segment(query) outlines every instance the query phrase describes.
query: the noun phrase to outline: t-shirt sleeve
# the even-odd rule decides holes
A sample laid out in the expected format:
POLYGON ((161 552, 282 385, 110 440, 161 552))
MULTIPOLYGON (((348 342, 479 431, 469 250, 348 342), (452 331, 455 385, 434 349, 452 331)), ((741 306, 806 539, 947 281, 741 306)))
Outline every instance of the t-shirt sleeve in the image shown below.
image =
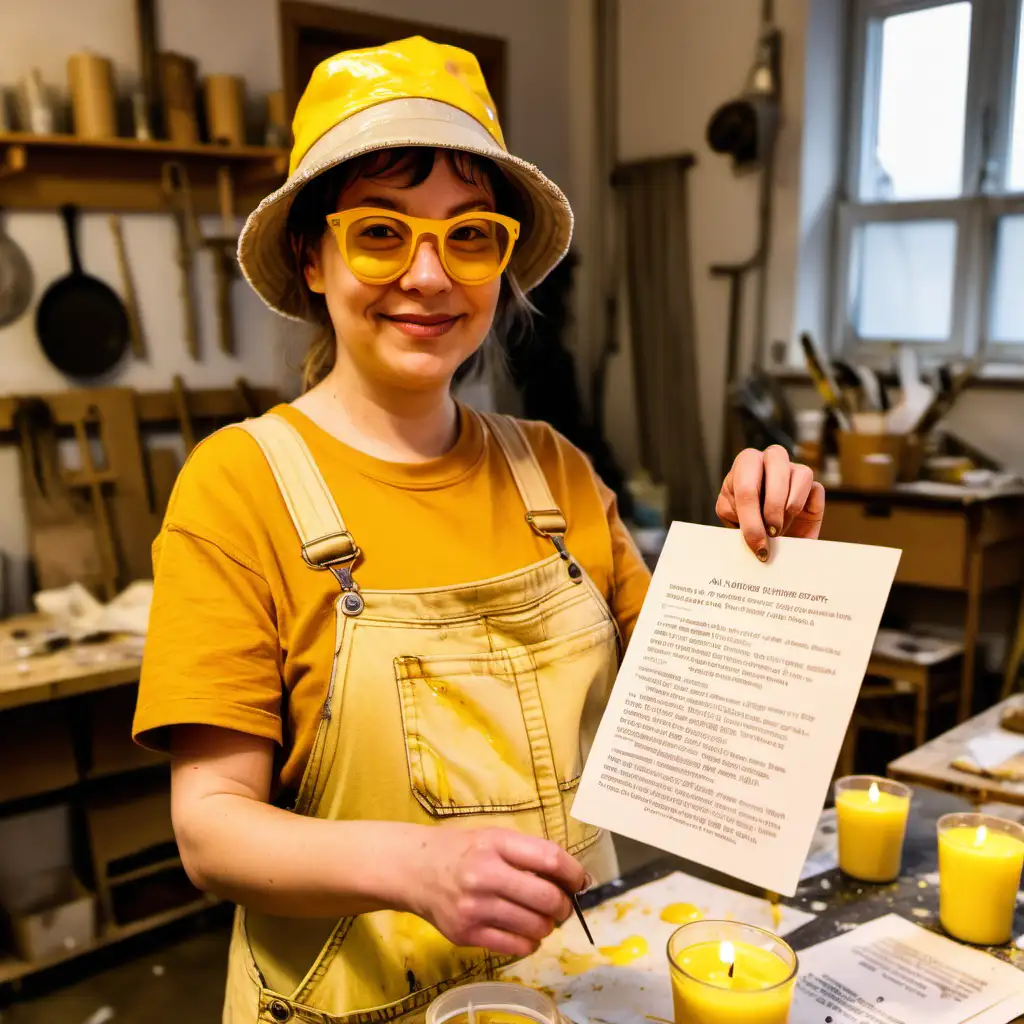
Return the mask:
POLYGON ((619 515, 616 495, 599 479, 598 484, 604 503, 612 545, 613 573, 611 608, 625 643, 630 639, 650 584, 651 573, 631 534, 619 515))
POLYGON ((245 521, 233 521, 231 488, 210 483, 217 470, 218 454, 201 453, 201 445, 180 475, 164 525, 154 545, 154 588, 133 729, 135 740, 150 749, 168 750, 171 726, 190 724, 212 725, 282 742, 282 663, 274 605, 268 583, 239 539, 245 539, 245 521))

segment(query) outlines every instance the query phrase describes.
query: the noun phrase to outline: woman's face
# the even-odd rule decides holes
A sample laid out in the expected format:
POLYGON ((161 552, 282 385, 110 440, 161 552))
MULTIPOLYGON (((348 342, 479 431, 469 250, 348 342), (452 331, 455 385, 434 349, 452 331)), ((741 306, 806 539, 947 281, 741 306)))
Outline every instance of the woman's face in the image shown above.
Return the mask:
MULTIPOLYGON (((457 368, 481 346, 491 326, 500 290, 500 279, 478 286, 461 286, 446 275, 432 238, 421 239, 409 269, 398 280, 383 286, 364 284, 349 269, 331 232, 324 233, 318 257, 304 268, 309 289, 324 294, 339 346, 339 358, 348 358, 367 379, 395 388, 425 390, 448 386, 457 368)), ((408 172, 379 177, 361 177, 346 187, 339 198, 338 211, 359 207, 380 207, 418 217, 442 220, 471 209, 494 210, 494 198, 489 186, 464 182, 440 153, 427 179, 417 186, 407 188, 408 172)))

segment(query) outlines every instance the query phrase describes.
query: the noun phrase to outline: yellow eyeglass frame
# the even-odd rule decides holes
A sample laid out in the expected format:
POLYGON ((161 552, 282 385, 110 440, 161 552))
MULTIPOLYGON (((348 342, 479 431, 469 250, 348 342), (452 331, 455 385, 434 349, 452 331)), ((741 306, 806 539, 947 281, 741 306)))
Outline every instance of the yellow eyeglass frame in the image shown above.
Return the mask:
POLYGON ((490 211, 470 211, 445 220, 413 217, 397 211, 375 207, 359 207, 328 215, 326 219, 348 268, 363 283, 374 285, 385 285, 393 282, 405 274, 412 265, 422 237, 433 238, 438 256, 448 278, 465 286, 476 286, 486 284, 501 276, 508 264, 521 230, 520 222, 510 217, 490 211), (396 271, 380 276, 371 276, 361 272, 354 263, 349 247, 349 230, 357 221, 364 220, 397 221, 409 228, 411 235, 408 241, 403 239, 403 247, 408 249, 396 271), (492 222, 501 226, 510 234, 506 250, 495 269, 482 277, 470 280, 453 270, 448 251, 448 238, 461 225, 481 221, 492 222))

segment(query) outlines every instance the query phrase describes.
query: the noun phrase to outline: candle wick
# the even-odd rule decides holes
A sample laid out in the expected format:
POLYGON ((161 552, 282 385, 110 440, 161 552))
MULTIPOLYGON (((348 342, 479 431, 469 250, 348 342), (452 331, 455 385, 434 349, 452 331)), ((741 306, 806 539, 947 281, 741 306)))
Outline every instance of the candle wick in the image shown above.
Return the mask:
POLYGON ((728 977, 731 981, 733 978, 735 966, 735 962, 729 964, 728 971, 728 977))

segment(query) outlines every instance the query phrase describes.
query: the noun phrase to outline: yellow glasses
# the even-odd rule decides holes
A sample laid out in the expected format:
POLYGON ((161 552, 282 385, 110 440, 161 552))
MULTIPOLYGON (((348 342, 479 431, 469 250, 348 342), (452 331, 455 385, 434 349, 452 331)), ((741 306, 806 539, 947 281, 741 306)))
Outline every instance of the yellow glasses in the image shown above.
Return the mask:
POLYGON ((388 284, 402 276, 411 266, 420 241, 424 237, 431 237, 435 242, 440 260, 446 273, 453 281, 470 286, 488 283, 501 275, 508 263, 520 231, 520 223, 509 217, 487 211, 473 211, 445 220, 412 217, 401 213, 366 207, 352 209, 329 215, 327 220, 348 267, 361 282, 374 285, 388 284))

